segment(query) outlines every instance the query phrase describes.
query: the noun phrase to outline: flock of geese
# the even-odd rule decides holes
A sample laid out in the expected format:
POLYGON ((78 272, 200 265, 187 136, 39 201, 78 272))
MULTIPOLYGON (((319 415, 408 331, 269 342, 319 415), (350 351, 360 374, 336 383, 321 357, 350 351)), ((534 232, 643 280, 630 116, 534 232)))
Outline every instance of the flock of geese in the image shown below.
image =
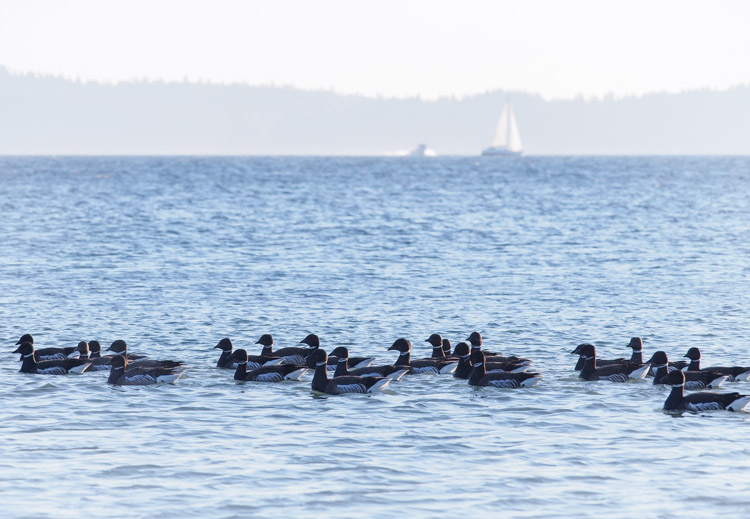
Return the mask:
MULTIPOLYGON (((273 336, 264 334, 257 342, 262 348, 259 355, 251 355, 244 349, 235 349, 230 338, 221 339, 214 348, 222 350, 216 368, 234 370, 234 379, 239 381, 280 382, 286 380, 299 381, 307 371, 313 370, 312 390, 328 394, 371 393, 380 391, 407 375, 422 373, 451 374, 456 378, 467 380, 469 385, 512 389, 535 386, 543 379, 539 373, 529 372, 532 360, 482 350, 482 335, 475 331, 451 350, 450 340, 434 333, 426 340, 432 347, 432 356, 411 360, 412 343, 404 338, 397 339, 388 350, 398 352, 398 359, 390 365, 373 365, 375 359, 371 357, 350 357, 347 347, 336 347, 329 356, 320 346, 320 338, 313 333, 305 337, 298 347, 286 347, 274 351, 273 336)), ((595 346, 588 343, 580 344, 570 353, 580 355, 575 369, 580 372, 580 378, 587 381, 604 380, 618 383, 653 376, 653 384, 668 384, 673 388, 664 404, 664 410, 704 411, 725 409, 732 411, 743 410, 750 402, 750 395, 699 391, 685 395, 684 389, 699 390, 719 387, 726 381, 750 381, 750 367, 730 366, 700 367, 700 350, 692 346, 684 356, 690 361, 670 362, 665 351, 658 351, 645 363, 642 358, 643 342, 635 336, 628 345, 633 350, 630 359, 597 359, 595 346)), ((33 336, 25 334, 16 343, 23 373, 48 374, 58 375, 109 370, 108 383, 118 385, 144 385, 176 382, 183 374, 186 366, 182 361, 156 360, 129 353, 125 340, 116 340, 106 349, 113 353, 102 355, 99 341, 81 341, 77 346, 35 349, 33 336)))

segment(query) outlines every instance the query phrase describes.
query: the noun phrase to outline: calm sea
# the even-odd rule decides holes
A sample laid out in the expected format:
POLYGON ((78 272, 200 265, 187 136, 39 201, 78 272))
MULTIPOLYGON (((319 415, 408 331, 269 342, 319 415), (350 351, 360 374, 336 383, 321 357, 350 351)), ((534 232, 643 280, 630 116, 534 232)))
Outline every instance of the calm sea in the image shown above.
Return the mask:
MULTIPOLYGON (((0 354, 0 513, 5 518, 42 518, 457 517, 661 517, 736 516, 750 511, 750 413, 669 414, 660 411, 668 390, 645 383, 579 382, 570 352, 579 342, 595 342, 601 357, 624 356, 630 336, 643 336, 646 356, 661 348, 676 360, 691 346, 701 347, 705 364, 750 364, 750 158, 528 158, 506 160, 471 158, 404 159, 368 158, 5 158, 0 158, 0 301, 3 350, 0 354), (411 376, 377 396, 324 397, 311 393, 309 374, 301 383, 235 383, 230 372, 215 369, 217 341, 225 336, 254 353, 260 334, 273 333, 278 347, 295 345, 310 332, 320 334, 324 349, 346 344, 353 355, 370 355, 387 364, 396 359, 387 349, 399 336, 412 340, 415 357, 430 355, 426 337, 437 332, 458 343, 474 330, 482 331, 488 349, 529 357, 545 378, 537 388, 517 390, 474 389, 448 376, 411 376), (178 384, 153 387, 109 387, 106 372, 58 377, 20 374, 13 344, 24 333, 32 333, 39 347, 125 339, 134 353, 183 360, 191 366, 178 384)), ((750 393, 750 383, 733 383, 730 389, 750 393)))

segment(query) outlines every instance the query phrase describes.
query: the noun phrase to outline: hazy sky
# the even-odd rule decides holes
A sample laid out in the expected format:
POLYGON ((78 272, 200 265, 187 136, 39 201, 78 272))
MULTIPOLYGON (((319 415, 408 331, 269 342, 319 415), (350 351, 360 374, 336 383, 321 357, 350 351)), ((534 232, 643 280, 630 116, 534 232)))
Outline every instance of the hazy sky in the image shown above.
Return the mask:
POLYGON ((420 95, 429 98, 445 95, 461 96, 493 89, 521 89, 548 97, 620 95, 710 87, 719 89, 750 82, 750 1, 639 0, 407 1, 276 0, 265 2, 221 0, 0 0, 0 64, 15 72, 29 71, 108 81, 146 78, 287 85, 384 96, 420 95))

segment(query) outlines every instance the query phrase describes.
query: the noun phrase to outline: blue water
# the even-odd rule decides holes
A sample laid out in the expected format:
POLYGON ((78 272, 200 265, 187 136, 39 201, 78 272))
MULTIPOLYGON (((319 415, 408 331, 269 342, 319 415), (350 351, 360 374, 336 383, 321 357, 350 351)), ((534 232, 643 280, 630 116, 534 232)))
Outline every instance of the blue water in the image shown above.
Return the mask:
MULTIPOLYGON (((595 342, 601 357, 624 356, 630 336, 644 336, 646 356, 661 348, 676 360, 692 345, 701 347, 705 364, 750 364, 750 158, 525 158, 520 160, 341 158, 23 158, 0 157, 0 305, 4 353, 0 354, 0 500, 3 518, 35 518, 369 516, 452 517, 465 512, 477 517, 669 517, 737 515, 750 510, 748 413, 665 414, 660 410, 668 390, 645 383, 579 382, 569 352, 580 342, 595 342), (386 348, 399 336, 411 339, 416 357, 430 354, 425 338, 436 331, 457 342, 479 329, 489 349, 530 357, 545 378, 537 388, 517 390, 474 389, 448 376, 414 375, 376 396, 322 397, 311 392, 309 374, 301 383, 236 384, 230 372, 215 369, 217 341, 225 336, 254 353, 258 336, 272 332, 278 347, 294 345, 308 333, 320 334, 325 349, 346 344, 353 355, 374 355, 382 364, 396 359, 386 348), (50 377, 20 374, 13 345, 22 333, 33 333, 38 346, 74 345, 80 340, 127 340, 132 352, 187 361, 190 368, 176 386, 110 388, 103 373, 50 377)), ((750 393, 750 383, 733 383, 731 389, 750 393)))

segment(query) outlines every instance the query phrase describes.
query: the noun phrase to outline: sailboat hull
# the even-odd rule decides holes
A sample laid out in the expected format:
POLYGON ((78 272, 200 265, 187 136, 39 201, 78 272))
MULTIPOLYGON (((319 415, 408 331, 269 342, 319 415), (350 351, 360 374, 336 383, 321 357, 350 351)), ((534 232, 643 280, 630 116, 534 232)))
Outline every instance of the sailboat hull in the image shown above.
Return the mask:
POLYGON ((505 157, 519 157, 522 155, 522 151, 513 151, 506 148, 494 147, 489 147, 482 151, 482 156, 505 157))

